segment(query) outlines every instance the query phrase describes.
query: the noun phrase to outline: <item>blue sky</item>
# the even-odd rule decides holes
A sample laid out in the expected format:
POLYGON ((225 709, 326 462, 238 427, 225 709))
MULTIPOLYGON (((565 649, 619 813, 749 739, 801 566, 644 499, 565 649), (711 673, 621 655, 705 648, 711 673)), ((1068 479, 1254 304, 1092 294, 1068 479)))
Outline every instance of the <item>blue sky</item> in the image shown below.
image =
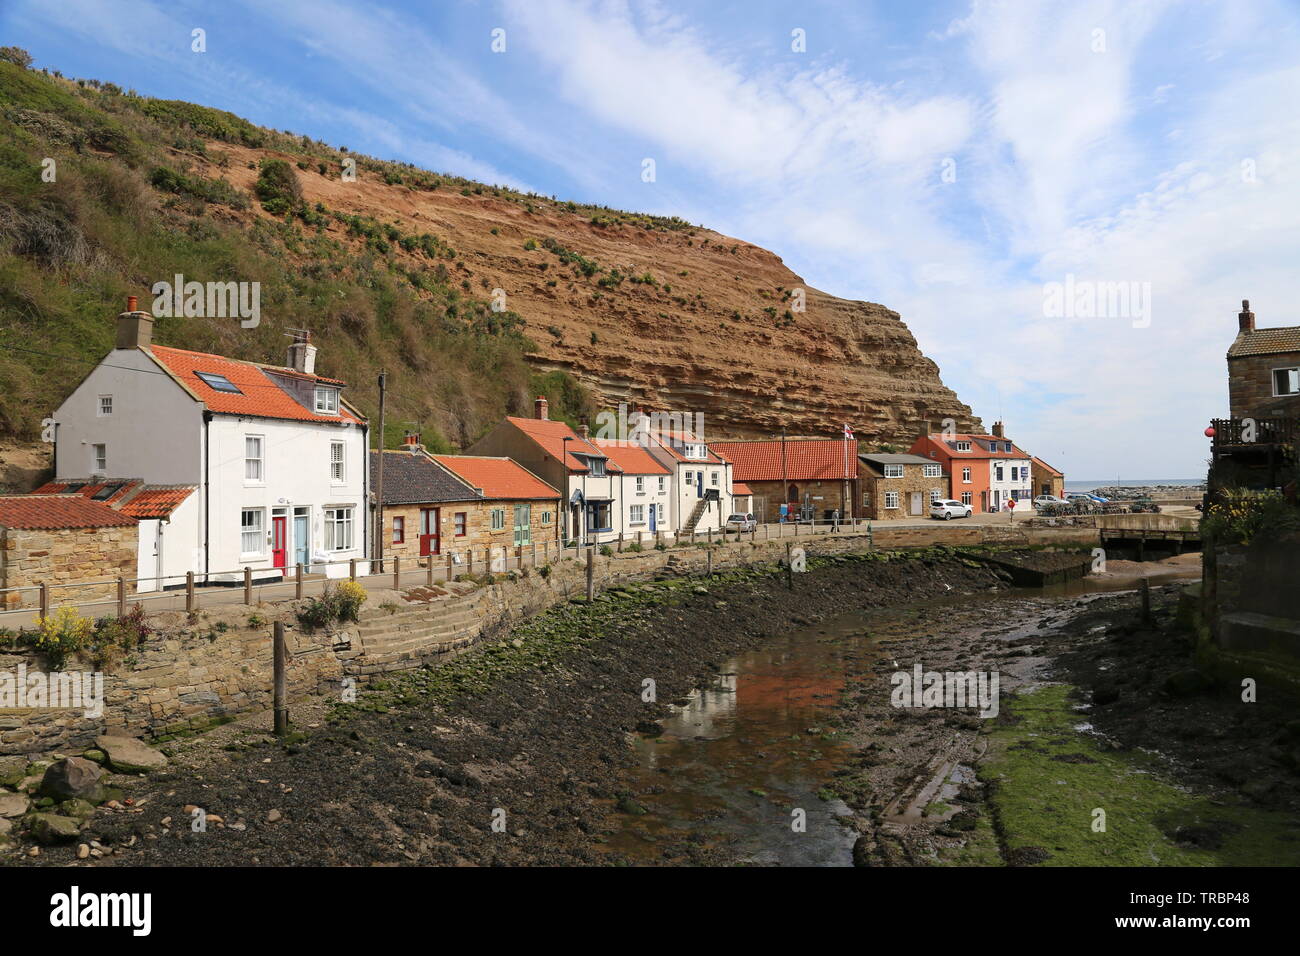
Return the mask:
POLYGON ((25 46, 42 66, 116 82, 145 94, 192 100, 366 153, 569 198, 685 218, 772 249, 810 285, 841 297, 877 301, 899 311, 948 384, 988 423, 1003 416, 1010 436, 1076 478, 1189 477, 1204 473, 1207 420, 1226 413, 1225 353, 1242 298, 1250 298, 1261 326, 1298 324, 1294 277, 1300 245, 1300 11, 1294 3, 1193 0, 1010 2, 641 3, 526 0, 421 2, 109 0, 0 0, 0 43, 25 46), (1150 306, 1116 315, 1053 317, 1045 306, 1045 288, 1069 276, 1082 283, 1123 283, 1150 306), (191 30, 206 30, 207 52, 191 52, 191 30), (656 182, 640 179, 645 157, 656 160, 656 182), (505 52, 492 52, 492 30, 505 30, 505 52), (806 51, 791 50, 794 30, 805 31, 806 51))

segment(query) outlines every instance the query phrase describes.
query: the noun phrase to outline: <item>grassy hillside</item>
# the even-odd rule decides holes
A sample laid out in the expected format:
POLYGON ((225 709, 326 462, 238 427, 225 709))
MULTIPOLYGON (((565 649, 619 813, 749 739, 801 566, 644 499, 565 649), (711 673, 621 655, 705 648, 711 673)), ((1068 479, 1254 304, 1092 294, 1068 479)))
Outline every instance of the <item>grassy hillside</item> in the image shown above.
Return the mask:
POLYGON ((283 362, 286 328, 311 328, 320 349, 317 370, 351 382, 350 397, 368 414, 376 413, 378 370, 389 370, 388 444, 395 444, 405 426, 418 426, 432 448, 468 445, 505 413, 528 413, 534 392, 549 396, 553 416, 571 419, 595 413, 589 395, 563 371, 536 376, 525 361, 533 347, 525 320, 511 311, 492 312, 485 291, 456 276, 457 251, 451 238, 303 203, 296 179, 298 169, 328 174, 354 159, 358 174, 417 189, 484 193, 527 206, 558 205, 590 218, 634 223, 642 229, 677 229, 683 222, 566 204, 346 152, 309 139, 262 129, 234 115, 184 102, 152 99, 97 81, 74 81, 0 61, 0 437, 35 438, 45 417, 113 344, 114 318, 131 293, 148 309, 152 284, 181 272, 188 280, 261 282, 261 325, 244 330, 236 319, 162 318, 155 325, 156 342, 262 361, 283 362), (229 168, 230 159, 212 141, 288 154, 292 161, 262 160, 253 191, 198 172, 197 166, 229 168), (54 160, 54 182, 43 181, 47 160, 54 160))

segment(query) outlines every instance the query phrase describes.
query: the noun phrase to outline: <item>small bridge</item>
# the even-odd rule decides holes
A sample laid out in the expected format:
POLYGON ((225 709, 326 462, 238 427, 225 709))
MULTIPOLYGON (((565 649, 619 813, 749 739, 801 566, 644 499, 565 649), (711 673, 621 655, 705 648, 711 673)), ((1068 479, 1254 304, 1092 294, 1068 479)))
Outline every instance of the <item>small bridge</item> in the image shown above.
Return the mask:
POLYGON ((1099 532, 1102 548, 1134 550, 1138 561, 1144 561, 1148 550, 1176 555, 1191 551, 1199 551, 1201 547, 1201 532, 1197 529, 1100 528, 1099 532))

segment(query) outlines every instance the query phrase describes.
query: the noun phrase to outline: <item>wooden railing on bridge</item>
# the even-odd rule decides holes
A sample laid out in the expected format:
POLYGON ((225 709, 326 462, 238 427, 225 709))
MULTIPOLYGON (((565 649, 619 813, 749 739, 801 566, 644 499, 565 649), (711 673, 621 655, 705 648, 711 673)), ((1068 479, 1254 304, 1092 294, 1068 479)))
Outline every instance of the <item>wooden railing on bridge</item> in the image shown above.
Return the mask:
POLYGON ((1213 445, 1216 450, 1225 446, 1282 444, 1294 443, 1300 438, 1300 418, 1289 417, 1285 418, 1244 418, 1214 419, 1211 424, 1214 430, 1213 445))

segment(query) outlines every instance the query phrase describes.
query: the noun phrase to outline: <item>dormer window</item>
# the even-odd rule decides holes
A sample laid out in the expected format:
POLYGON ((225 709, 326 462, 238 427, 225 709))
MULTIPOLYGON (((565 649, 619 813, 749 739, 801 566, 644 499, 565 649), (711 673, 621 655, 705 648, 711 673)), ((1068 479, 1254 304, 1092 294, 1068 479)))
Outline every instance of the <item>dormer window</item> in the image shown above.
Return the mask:
POLYGON ((705 444, 701 443, 687 443, 684 445, 683 456, 689 459, 703 459, 707 458, 707 448, 705 444))
POLYGON ((971 449, 971 443, 968 441, 956 441, 956 450, 959 452, 969 452, 971 449))
POLYGON ((337 415, 339 410, 339 389, 331 387, 317 386, 314 391, 314 397, 315 411, 319 414, 337 415))
POLYGON ((588 464, 591 477, 604 477, 606 474, 606 463, 605 459, 599 458, 588 458, 588 464))

